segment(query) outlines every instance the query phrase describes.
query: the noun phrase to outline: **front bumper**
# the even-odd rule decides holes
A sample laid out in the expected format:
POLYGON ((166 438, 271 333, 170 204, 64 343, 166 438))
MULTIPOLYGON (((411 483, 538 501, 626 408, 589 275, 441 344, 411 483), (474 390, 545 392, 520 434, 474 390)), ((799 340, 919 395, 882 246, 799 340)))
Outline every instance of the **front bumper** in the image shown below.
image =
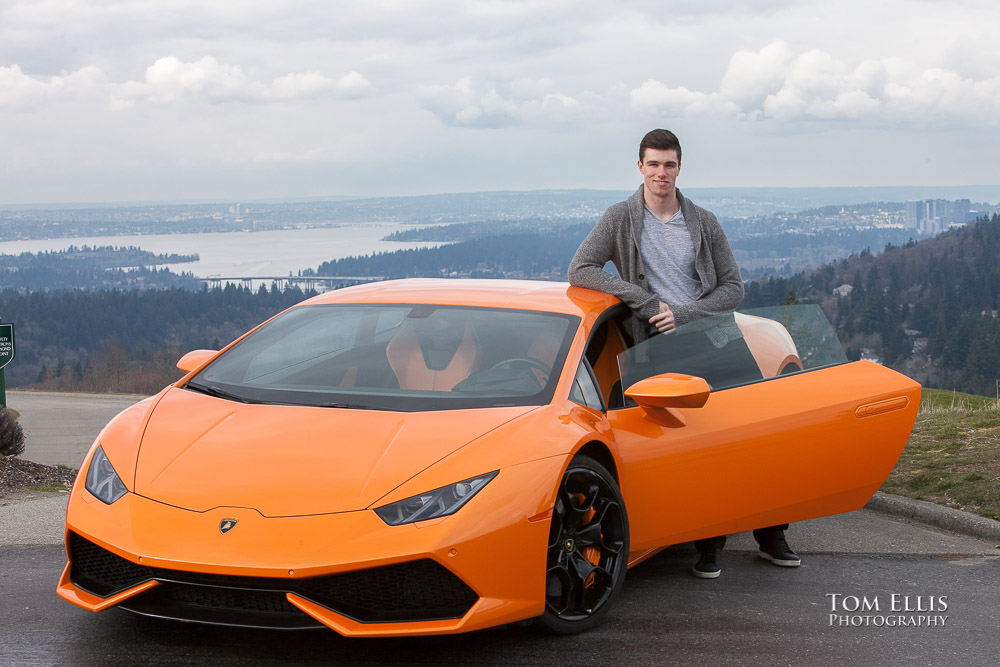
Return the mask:
POLYGON ((507 468, 456 515, 411 525, 388 527, 370 510, 311 516, 268 518, 251 509, 226 507, 200 512, 182 510, 131 493, 108 507, 81 487, 74 489, 67 515, 67 551, 69 559, 56 592, 65 600, 94 612, 116 606, 142 614, 206 623, 291 629, 325 625, 347 636, 397 636, 463 632, 535 617, 544 611, 544 576, 549 520, 529 520, 549 509, 565 459, 556 457, 507 468), (237 525, 224 535, 219 528, 224 519, 237 519, 237 525))

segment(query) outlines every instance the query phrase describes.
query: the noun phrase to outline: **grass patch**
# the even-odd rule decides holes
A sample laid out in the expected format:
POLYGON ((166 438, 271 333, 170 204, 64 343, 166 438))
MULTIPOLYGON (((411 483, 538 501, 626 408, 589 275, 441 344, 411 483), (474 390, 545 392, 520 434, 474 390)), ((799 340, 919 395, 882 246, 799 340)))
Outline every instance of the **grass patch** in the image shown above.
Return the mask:
POLYGON ((996 399, 941 390, 924 389, 913 432, 897 464, 882 488, 885 492, 927 501, 963 510, 1000 521, 1000 408, 996 399))
POLYGON ((34 485, 30 486, 26 486, 26 490, 30 491, 41 492, 50 492, 67 491, 71 488, 69 486, 61 485, 56 486, 50 485, 34 485))
POLYGON ((6 408, 7 411, 11 416, 14 420, 17 420, 20 416, 18 411, 8 408, 6 408))

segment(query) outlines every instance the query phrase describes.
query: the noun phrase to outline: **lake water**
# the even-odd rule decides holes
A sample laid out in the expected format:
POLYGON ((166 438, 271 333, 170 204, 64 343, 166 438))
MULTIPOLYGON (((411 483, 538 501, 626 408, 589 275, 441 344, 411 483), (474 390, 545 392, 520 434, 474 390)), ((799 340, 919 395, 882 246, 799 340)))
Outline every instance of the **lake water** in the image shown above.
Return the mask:
POLYGON ((190 272, 202 278, 286 277, 308 268, 315 270, 322 262, 345 257, 420 247, 432 247, 440 244, 419 242, 388 242, 379 239, 395 231, 414 227, 400 223, 372 222, 368 223, 347 223, 337 226, 249 232, 81 237, 0 242, 0 254, 14 254, 64 250, 70 246, 135 246, 153 253, 199 254, 199 261, 168 265, 174 272, 190 272))

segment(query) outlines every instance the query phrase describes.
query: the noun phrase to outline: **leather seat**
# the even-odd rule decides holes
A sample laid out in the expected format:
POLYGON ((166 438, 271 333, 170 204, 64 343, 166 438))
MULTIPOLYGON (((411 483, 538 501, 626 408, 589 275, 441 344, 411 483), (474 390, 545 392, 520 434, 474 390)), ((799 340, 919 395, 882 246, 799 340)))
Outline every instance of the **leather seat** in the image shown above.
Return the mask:
POLYGON ((417 320, 405 324, 387 346, 386 353, 389 363, 397 377, 401 389, 425 391, 447 391, 466 378, 475 370, 481 354, 479 343, 474 331, 468 323, 462 325, 444 328, 440 322, 430 325, 424 321, 417 320))

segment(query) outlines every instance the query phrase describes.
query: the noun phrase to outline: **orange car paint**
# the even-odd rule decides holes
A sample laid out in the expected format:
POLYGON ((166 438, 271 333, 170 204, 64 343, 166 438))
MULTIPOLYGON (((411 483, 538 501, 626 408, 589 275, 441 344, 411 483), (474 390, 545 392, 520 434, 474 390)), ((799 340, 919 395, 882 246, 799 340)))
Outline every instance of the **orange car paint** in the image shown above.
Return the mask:
POLYGON ((920 386, 869 362, 855 362, 786 377, 780 382, 762 382, 713 393, 704 407, 681 409, 688 423, 682 428, 667 428, 648 419, 640 407, 609 412, 623 462, 621 486, 624 497, 659 498, 659 503, 629 503, 629 512, 633 550, 851 511, 862 507, 886 479, 908 439, 919 401, 920 386), (859 384, 869 397, 901 396, 898 409, 880 414, 876 419, 859 420, 854 411, 871 398, 859 398, 859 384), (664 520, 664 507, 669 507, 670 520, 664 520))
MULTIPOLYGON (((409 413, 315 408, 302 406, 243 404, 172 388, 162 397, 147 426, 135 478, 134 492, 185 509, 204 511, 210 509, 205 489, 214 489, 211 499, 231 506, 254 507, 264 516, 273 517, 350 511, 367 508, 396 487, 402 474, 431 466, 456 447, 536 408, 530 406, 465 411, 460 419, 451 411, 409 413), (261 478, 256 468, 262 460, 268 461, 267 477, 261 478)), ((472 475, 489 471, 476 469, 472 475)))
MULTIPOLYGON (((369 284, 326 293, 304 303, 433 303, 546 311, 581 317, 551 405, 419 413, 376 412, 239 404, 179 389, 212 355, 189 356, 190 373, 170 388, 122 412, 97 438, 130 493, 108 506, 84 489, 86 462, 71 493, 66 527, 132 563, 185 571, 279 578, 301 578, 431 557, 473 588, 481 598, 463 618, 443 621, 361 623, 289 593, 288 601, 329 627, 348 636, 398 636, 462 632, 530 618, 544 611, 544 575, 550 520, 536 520, 552 509, 557 486, 573 455, 584 447, 603 447, 619 481, 629 515, 633 564, 672 543, 853 510, 863 505, 888 475, 913 426, 920 386, 902 375, 867 362, 856 362, 713 392, 703 407, 678 407, 686 426, 664 426, 639 407, 600 412, 567 399, 588 339, 601 314, 618 303, 614 297, 557 283, 420 279, 369 284), (455 515, 421 523, 388 527, 370 509, 494 470, 501 473, 455 515), (374 447, 328 448, 330 435, 346 443, 379 443, 374 447), (240 520, 225 536, 218 527, 225 517, 240 520), (265 471, 242 459, 241 453, 256 464, 273 451, 265 471), (264 433, 284 432, 285 442, 269 441, 264 433)), ((105 599, 80 590, 70 581, 68 567, 57 587, 60 597, 92 611, 112 606, 150 583, 105 599)))
MULTIPOLYGON (((548 487, 566 465, 562 456, 514 466, 502 471, 507 484, 490 484, 456 515, 422 525, 386 526, 371 510, 298 517, 265 518, 251 508, 221 507, 204 512, 186 511, 130 493, 109 507, 92 497, 82 486, 73 490, 76 502, 70 504, 66 522, 79 534, 122 557, 145 566, 240 576, 301 578, 391 564, 428 557, 438 561, 471 585, 481 598, 477 608, 490 610, 482 615, 471 610, 460 622, 450 622, 436 632, 456 632, 491 626, 541 614, 543 603, 537 591, 544 589, 545 552, 549 523, 528 521, 542 509, 536 504, 526 512, 512 509, 519 504, 516 489, 548 487), (217 529, 222 518, 238 518, 238 526, 224 536, 217 529), (519 567, 511 571, 512 548, 523 544, 535 547, 516 550, 519 567), (195 544, 199 560, 189 559, 195 544), (136 532, 135 526, 155 528, 136 532), (488 535, 483 535, 483 526, 489 526, 488 535)), ((60 597, 92 610, 105 601, 79 590, 66 579, 60 583, 60 597)), ((364 634, 399 634, 396 627, 415 624, 379 623, 364 634)), ((326 624, 326 616, 316 618, 326 624)))

